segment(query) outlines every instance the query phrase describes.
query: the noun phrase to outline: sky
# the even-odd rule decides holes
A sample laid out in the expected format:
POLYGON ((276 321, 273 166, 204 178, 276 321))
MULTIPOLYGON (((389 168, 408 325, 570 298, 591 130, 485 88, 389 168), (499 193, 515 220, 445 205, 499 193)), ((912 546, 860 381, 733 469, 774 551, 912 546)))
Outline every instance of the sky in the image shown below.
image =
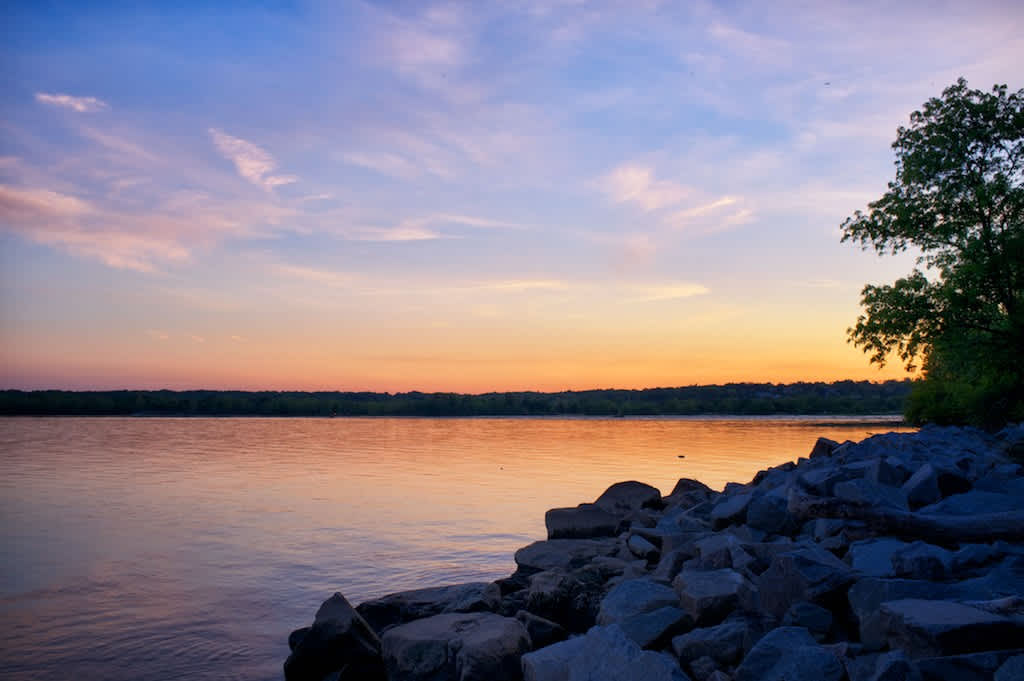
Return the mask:
POLYGON ((882 195, 895 173, 891 143, 911 112, 963 75, 972 88, 1024 87, 1024 5, 1014 2, 541 2, 179 2, 170 3, 4 3, 0 63, 0 388, 462 391, 634 388, 748 381, 881 380, 906 376, 898 359, 880 370, 846 340, 864 283, 888 283, 913 268, 913 254, 881 257, 840 240, 842 220, 882 195))

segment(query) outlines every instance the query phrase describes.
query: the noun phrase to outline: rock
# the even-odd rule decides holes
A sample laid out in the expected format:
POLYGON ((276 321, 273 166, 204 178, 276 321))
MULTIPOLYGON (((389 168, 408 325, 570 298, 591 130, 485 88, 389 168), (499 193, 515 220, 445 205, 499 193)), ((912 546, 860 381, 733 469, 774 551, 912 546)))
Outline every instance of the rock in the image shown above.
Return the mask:
POLYGON ((717 530, 732 524, 745 523, 747 509, 752 499, 752 493, 736 493, 721 496, 715 503, 712 509, 710 517, 713 528, 717 530))
POLYGON ((896 650, 878 656, 870 681, 921 681, 921 677, 917 668, 908 658, 902 650, 896 650))
POLYGON ((555 539, 535 542, 515 552, 515 561, 519 569, 528 573, 556 569, 569 570, 584 566, 598 556, 612 556, 618 551, 619 543, 617 539, 555 539))
POLYGON ((820 496, 832 496, 836 485, 842 482, 863 477, 866 466, 855 467, 851 466, 835 466, 829 465, 806 471, 798 475, 797 480, 801 486, 820 496))
POLYGON ((718 625, 696 629, 672 639, 672 650, 682 662, 687 663, 702 657, 712 658, 720 667, 730 667, 736 664, 753 646, 763 633, 762 627, 756 625, 750 620, 743 618, 731 618, 718 625))
POLYGON ((994 681, 1019 681, 1024 678, 1024 654, 1020 655, 1016 655, 1006 660, 998 669, 995 673, 994 681))
POLYGON ((295 650, 301 642, 304 637, 311 631, 311 627, 304 627, 295 630, 288 636, 288 644, 291 651, 295 650))
POLYGON ((942 497, 938 484, 938 476, 933 466, 929 463, 924 463, 901 487, 906 494, 911 509, 917 509, 939 501, 942 497))
POLYGON ((658 489, 646 484, 635 481, 628 481, 614 484, 607 489, 595 502, 596 505, 614 514, 623 515, 633 511, 638 511, 642 508, 658 508, 661 504, 661 494, 658 489))
POLYGON ((782 533, 791 527, 794 522, 788 514, 788 497, 784 490, 774 490, 765 494, 755 495, 748 506, 746 520, 749 526, 771 534, 782 533))
POLYGON ((949 551, 922 541, 917 541, 894 552, 891 557, 892 571, 896 576, 917 579, 941 581, 949 576, 952 568, 953 554, 949 551))
POLYGON ((672 497, 676 497, 677 495, 688 494, 695 492, 699 492, 709 497, 715 494, 713 490, 701 481, 692 479, 682 478, 677 482, 669 496, 666 497, 666 501, 672 497))
POLYGON ((681 609, 675 606, 666 606, 658 609, 633 616, 623 620, 618 623, 627 636, 643 648, 659 649, 665 646, 674 636, 692 628, 693 620, 691 616, 681 609))
POLYGON ((389 629, 382 637, 382 651, 389 678, 407 681, 517 681, 522 678, 520 657, 530 650, 529 635, 520 621, 490 613, 467 613, 463 614, 441 614, 400 625, 389 629))
POLYGON ((911 476, 911 472, 902 461, 894 457, 887 457, 871 460, 865 472, 865 479, 869 480, 878 484, 899 487, 911 476))
POLYGON ((851 586, 847 593, 847 598, 858 625, 860 640, 867 650, 879 650, 886 645, 886 636, 881 623, 879 609, 883 602, 912 598, 946 598, 954 595, 954 586, 939 583, 917 580, 895 579, 884 579, 869 577, 859 580, 851 586))
POLYGON ((630 640, 619 626, 614 624, 606 627, 594 627, 584 636, 550 646, 522 657, 523 681, 689 681, 672 658, 663 654, 643 650, 634 641, 630 640))
POLYGON ((886 538, 869 539, 853 542, 850 546, 845 561, 859 574, 864 576, 883 577, 895 575, 892 560, 893 555, 909 546, 907 542, 898 539, 886 538))
POLYGON ((619 527, 620 519, 596 504, 582 504, 574 508, 558 508, 547 511, 545 515, 545 523, 548 534, 548 539, 573 538, 587 538, 613 536, 617 533, 619 527))
POLYGON ((795 626, 807 629, 818 642, 823 641, 831 629, 833 622, 833 617, 830 611, 820 606, 804 601, 793 604, 786 612, 782 620, 783 626, 795 626))
MULTIPOLYGON (((1007 663, 1024 651, 1019 649, 984 652, 970 654, 920 659, 916 661, 916 668, 920 674, 921 681, 1000 681, 1000 672, 1007 663)), ((1024 675, 1013 675, 1014 669, 1010 666, 1006 680, 1018 681, 1024 679, 1024 675)), ((1018 667, 1017 673, 1023 672, 1024 668, 1018 667)))
POLYGON ((952 601, 906 599, 882 603, 880 611, 880 627, 885 633, 890 647, 903 649, 912 658, 943 656, 1016 647, 1024 640, 1024 621, 1017 621, 952 601))
POLYGON ((689 662, 689 668, 691 675, 695 681, 704 681, 709 678, 718 671, 718 667, 715 661, 709 657, 702 657, 689 662))
POLYGON ((360 679, 379 681, 384 680, 384 670, 381 660, 381 644, 376 634, 370 626, 348 602, 341 593, 336 593, 321 605, 315 616, 313 624, 303 635, 294 637, 296 645, 284 664, 284 672, 286 681, 321 681, 327 674, 341 670, 339 681, 356 681, 360 679))
POLYGON ((632 534, 627 541, 627 546, 631 553, 636 556, 645 560, 652 561, 657 560, 660 552, 657 546, 638 534, 632 534))
POLYGON ((694 621, 702 625, 708 625, 720 622, 729 614, 744 604, 752 603, 755 599, 755 588, 744 576, 732 569, 724 569, 708 571, 698 571, 684 569, 673 582, 673 586, 678 594, 682 608, 693 617, 694 621))
POLYGON ((524 610, 519 610, 514 617, 521 622, 529 635, 534 650, 565 640, 568 635, 565 629, 557 623, 524 610))
POLYGON ((525 609, 533 613, 558 623, 571 632, 582 632, 594 625, 598 611, 600 602, 604 595, 606 576, 598 566, 591 565, 569 573, 558 570, 546 571, 535 575, 528 590, 525 609))
POLYGON ((757 642, 737 669, 734 677, 735 681, 840 681, 845 673, 838 659, 815 641, 807 630, 797 627, 780 627, 771 631, 757 642))
POLYGON ((379 635, 394 626, 418 619, 444 613, 483 612, 495 612, 501 604, 501 587, 494 583, 474 582, 447 586, 433 587, 396 593, 362 603, 356 607, 357 611, 379 635))
POLYGON ((833 440, 823 437, 819 437, 816 441, 808 457, 813 460, 818 458, 830 456, 834 449, 838 447, 839 443, 833 440))
POLYGON ((1004 554, 994 546, 987 544, 968 544, 961 547, 953 556, 952 571, 958 574, 970 569, 982 566, 993 562, 999 558, 1004 554))
POLYGON ((679 599, 675 591, 667 585, 648 578, 623 580, 611 589, 601 601, 597 619, 598 625, 606 625, 622 621, 631 617, 667 606, 679 606, 679 599))
POLYGON ((766 571, 761 574, 757 582, 760 595, 760 605, 768 614, 781 618, 793 603, 805 601, 828 605, 829 601, 854 579, 853 570, 826 550, 812 546, 778 554, 766 571))
POLYGON ((879 484, 866 479, 854 479, 837 483, 834 488, 834 496, 839 499, 855 505, 891 508, 902 510, 909 510, 906 494, 900 488, 879 484))
POLYGON ((1024 509, 1024 496, 1013 495, 979 490, 973 490, 969 492, 950 496, 937 503, 920 508, 919 512, 923 514, 944 514, 960 516, 1015 511, 1024 509))

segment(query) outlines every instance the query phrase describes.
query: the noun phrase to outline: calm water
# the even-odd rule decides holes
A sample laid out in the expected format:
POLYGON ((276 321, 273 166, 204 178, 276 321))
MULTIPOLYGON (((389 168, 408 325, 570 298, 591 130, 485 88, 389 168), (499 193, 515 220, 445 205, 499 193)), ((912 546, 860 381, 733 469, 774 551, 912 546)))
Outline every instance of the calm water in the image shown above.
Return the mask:
POLYGON ((886 428, 861 425, 817 426, 812 419, 136 419, 0 418, 0 678, 61 680, 280 679, 288 632, 309 623, 320 602, 338 589, 355 602, 392 591, 470 580, 491 580, 511 572, 513 550, 545 535, 543 515, 548 508, 594 500, 610 483, 635 478, 669 492, 679 477, 695 477, 718 489, 730 480, 748 481, 758 469, 806 454, 818 436, 857 440, 886 428))

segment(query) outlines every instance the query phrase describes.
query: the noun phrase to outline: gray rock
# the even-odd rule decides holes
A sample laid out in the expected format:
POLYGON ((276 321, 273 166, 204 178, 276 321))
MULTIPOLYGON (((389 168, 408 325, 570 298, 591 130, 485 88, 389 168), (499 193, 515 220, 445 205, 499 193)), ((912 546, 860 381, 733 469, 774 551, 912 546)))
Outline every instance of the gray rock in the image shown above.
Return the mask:
POLYGON ((883 602, 880 611, 880 626, 885 633, 890 647, 903 649, 912 658, 943 656, 1016 647, 1024 638, 1024 621, 1018 621, 955 602, 917 599, 883 602))
POLYGON ((811 451, 808 456, 811 459, 826 457, 830 456, 834 449, 838 447, 839 443, 833 440, 823 437, 819 437, 816 441, 811 451))
POLYGON ((617 533, 620 521, 619 517, 612 514, 596 504, 582 504, 574 508, 559 508, 548 510, 545 515, 545 523, 548 534, 548 539, 571 538, 587 538, 613 536, 617 533))
POLYGON ((786 612, 782 620, 782 626, 795 626, 807 629, 817 641, 822 642, 832 628, 833 620, 832 613, 827 609, 812 603, 802 601, 793 604, 786 612))
POLYGON ((870 460, 864 478, 879 484, 900 487, 911 476, 911 472, 901 460, 895 457, 887 457, 870 460))
POLYGON ((958 574, 970 569, 982 566, 993 562, 1004 555, 1001 551, 994 546, 989 544, 971 544, 962 546, 953 556, 952 568, 954 573, 958 574))
POLYGON ((522 657, 523 681, 690 681, 672 658, 663 654, 644 650, 627 636, 617 624, 604 627, 594 627, 584 636, 550 646, 522 657))
POLYGON ((1024 678, 1024 654, 1020 655, 1016 655, 1007 659, 998 669, 995 673, 994 681, 1019 681, 1024 678))
POLYGON ((558 570, 549 570, 534 575, 528 588, 525 609, 544 618, 557 622, 571 632, 582 632, 594 625, 600 602, 603 598, 607 576, 598 565, 590 565, 568 573, 558 570))
POLYGON ((932 514, 969 515, 1024 510, 1024 496, 1013 495, 979 490, 973 490, 969 492, 950 496, 937 503, 920 508, 919 513, 932 514))
POLYGON ((879 484, 866 479, 854 479, 837 483, 834 488, 834 494, 838 499, 856 505, 909 510, 906 494, 900 488, 879 484))
MULTIPOLYGON (((919 659, 915 662, 922 681, 1001 681, 1000 672, 1005 665, 1024 651, 1017 649, 985 652, 961 655, 919 659)), ((1004 675, 1007 681, 1022 681, 1024 668, 1018 666, 1016 671, 1019 675, 1014 675, 1014 669, 1011 665, 1004 675)))
POLYGON ((911 544, 898 550, 892 554, 891 559, 893 573, 897 576, 915 579, 921 579, 939 581, 947 578, 952 570, 953 554, 948 550, 920 541, 916 541, 911 544))
POLYGON ((400 625, 389 630, 382 637, 382 651, 389 678, 407 681, 516 681, 522 678, 520 657, 530 650, 530 638, 525 628, 519 620, 488 613, 467 613, 463 614, 441 614, 400 625))
POLYGON ((868 577, 859 580, 851 586, 847 593, 848 600, 858 625, 860 640, 867 650, 881 650, 886 644, 886 634, 882 625, 879 609, 883 602, 914 598, 945 598, 954 596, 954 586, 920 580, 886 579, 868 577))
POLYGON ((623 620, 618 623, 627 636, 643 648, 659 649, 665 646, 672 637, 692 628, 693 618, 677 606, 666 606, 658 609, 633 616, 623 620))
POLYGON ((594 503, 610 512, 620 515, 634 511, 638 511, 642 508, 657 507, 661 505, 661 494, 659 490, 650 485, 635 481, 629 481, 612 484, 594 503))
POLYGON ((859 574, 865 576, 882 577, 895 575, 892 560, 893 555, 909 546, 907 542, 892 538, 878 538, 853 542, 850 546, 845 561, 859 574))
POLYGON ((529 635, 534 650, 565 640, 568 635, 565 629, 557 623, 524 610, 519 610, 514 617, 521 622, 529 635))
POLYGON ((938 502, 942 497, 938 483, 938 476, 933 466, 929 463, 924 463, 904 484, 902 488, 906 494, 911 509, 917 509, 938 502))
POLYGON ((896 650, 878 656, 873 673, 869 681, 921 681, 921 677, 917 668, 902 650, 896 650))
POLYGON ((751 650, 737 669, 734 677, 735 681, 840 681, 844 674, 844 670, 838 659, 834 655, 817 643, 807 630, 797 627, 780 627, 766 634, 751 650))
POLYGON ((836 485, 842 482, 855 479, 863 478, 866 468, 866 464, 861 466, 838 466, 828 465, 806 471, 798 475, 797 479, 800 485, 819 496, 832 496, 836 485))
POLYGON ((717 530, 732 524, 745 523, 747 509, 752 499, 752 493, 736 493, 721 496, 715 503, 712 509, 710 517, 713 528, 717 530))
POLYGON ((679 606, 679 597, 671 587, 651 579, 641 578, 622 581, 610 590, 601 602, 597 618, 598 625, 606 625, 625 620, 640 614, 646 613, 667 606, 679 606))
POLYGON ((709 657, 702 657, 694 660, 689 663, 689 670, 691 675, 695 681, 704 681, 710 678, 719 670, 715 661, 709 657))
POLYGON ((749 620, 741 618, 731 618, 716 626, 699 628, 672 639, 672 650, 683 663, 689 663, 699 658, 706 657, 713 659, 719 667, 730 667, 738 663, 764 633, 763 628, 749 620))
POLYGON ((341 670, 340 681, 356 681, 360 679, 384 681, 384 670, 381 660, 381 643, 371 627, 348 602, 341 593, 336 593, 325 601, 317 611, 313 625, 301 637, 297 636, 295 648, 284 664, 284 673, 287 681, 321 681, 326 675, 341 670))
POLYGON ((618 550, 620 545, 617 539, 556 539, 535 542, 515 552, 515 561, 520 570, 527 572, 536 572, 555 569, 570 570, 584 566, 598 556, 613 556, 618 550))
POLYGON ((747 524, 751 527, 773 534, 782 533, 795 524, 788 513, 788 496, 784 490, 773 490, 765 494, 755 495, 751 501, 747 510, 747 524))
POLYGON ((854 580, 853 570, 826 550, 813 546, 778 554, 766 571, 761 574, 757 583, 760 594, 760 605, 768 614, 781 618, 793 603, 807 601, 822 604, 854 580))
POLYGON ((356 607, 357 611, 379 635, 394 626, 418 619, 445 613, 480 612, 494 612, 499 608, 501 600, 500 588, 496 583, 475 582, 461 584, 420 589, 396 593, 362 603, 356 607))
POLYGON ((752 603, 755 598, 755 590, 752 584, 741 574, 732 569, 724 569, 708 571, 684 570, 673 580, 673 586, 678 594, 682 608, 693 617, 694 621, 702 625, 708 625, 720 622, 729 614, 744 604, 752 603))
POLYGON ((657 546, 638 534, 632 534, 627 541, 627 546, 632 554, 642 559, 652 561, 658 558, 660 551, 657 546))

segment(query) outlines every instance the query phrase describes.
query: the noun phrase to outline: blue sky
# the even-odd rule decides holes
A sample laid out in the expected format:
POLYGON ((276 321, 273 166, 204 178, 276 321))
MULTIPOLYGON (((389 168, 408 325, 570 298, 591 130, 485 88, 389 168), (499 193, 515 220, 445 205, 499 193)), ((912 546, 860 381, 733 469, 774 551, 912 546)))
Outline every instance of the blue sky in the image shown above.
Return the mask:
POLYGON ((9 387, 233 387, 469 390, 689 384, 697 382, 891 377, 899 367, 880 374, 845 339, 864 282, 890 280, 910 270, 913 257, 881 259, 838 241, 841 220, 880 195, 893 175, 891 142, 911 111, 963 75, 973 87, 1022 86, 1024 11, 1017 3, 850 4, 609 2, 149 4, 79 3, 7 5, 0 107, 0 379, 9 387))

